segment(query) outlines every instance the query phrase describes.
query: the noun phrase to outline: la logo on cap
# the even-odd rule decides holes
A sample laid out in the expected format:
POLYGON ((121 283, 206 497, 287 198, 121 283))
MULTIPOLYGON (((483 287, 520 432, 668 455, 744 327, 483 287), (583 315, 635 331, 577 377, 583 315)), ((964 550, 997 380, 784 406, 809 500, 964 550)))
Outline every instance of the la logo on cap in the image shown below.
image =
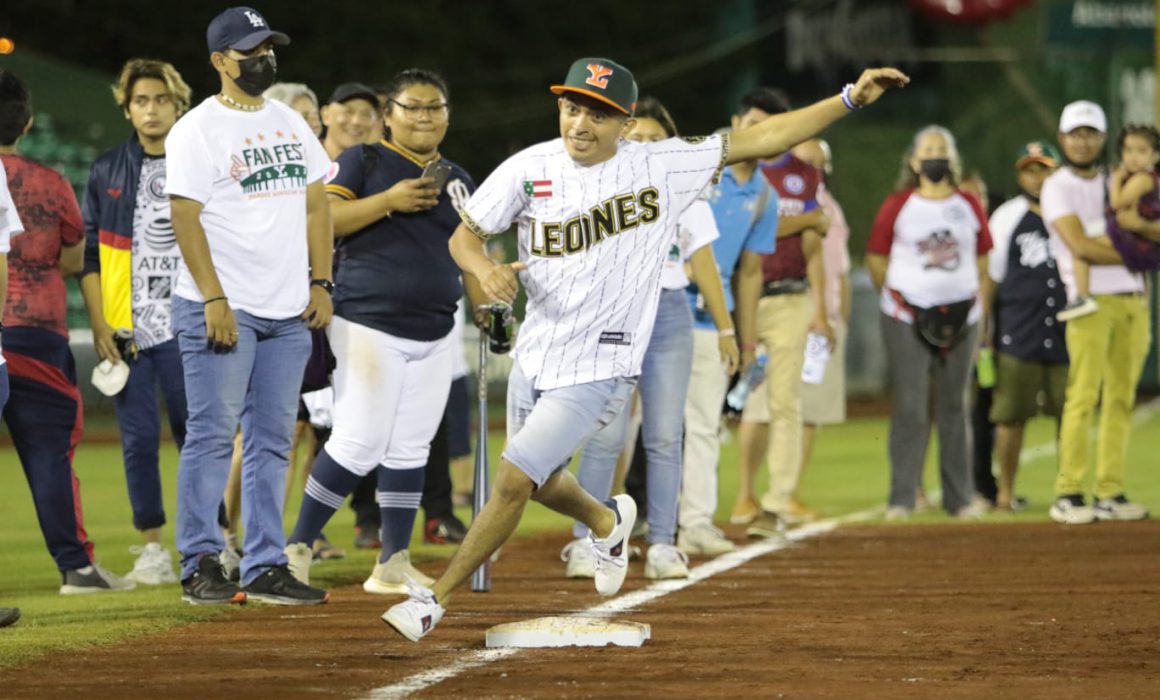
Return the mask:
POLYGON ((589 63, 586 67, 590 74, 585 83, 601 89, 606 89, 608 84, 608 77, 612 75, 614 70, 598 63, 589 63))
POLYGON ((254 27, 261 27, 266 26, 263 18, 256 13, 250 10, 244 10, 243 13, 249 20, 254 27))

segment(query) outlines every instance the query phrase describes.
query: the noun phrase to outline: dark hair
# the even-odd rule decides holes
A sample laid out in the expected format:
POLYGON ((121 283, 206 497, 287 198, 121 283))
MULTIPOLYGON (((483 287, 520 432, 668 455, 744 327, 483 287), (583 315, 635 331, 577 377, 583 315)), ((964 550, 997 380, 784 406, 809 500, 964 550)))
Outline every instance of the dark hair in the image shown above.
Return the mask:
POLYGON ((784 113, 791 110, 790 102, 787 95, 781 90, 768 87, 759 87, 751 90, 742 97, 738 107, 737 116, 743 116, 751 109, 755 108, 771 115, 784 113))
POLYGON ((22 136, 32 114, 31 97, 24 83, 11 71, 0 69, 0 146, 11 146, 22 136))
POLYGON ((633 117, 638 118, 650 118, 658 122, 669 138, 679 136, 674 120, 668 111, 660 101, 650 96, 639 98, 633 117))
POLYGON ((1130 123, 1124 125, 1119 134, 1116 144, 1116 155, 1121 158, 1127 136, 1142 136, 1150 142, 1153 151, 1160 152, 1160 133, 1155 126, 1141 123, 1130 123))
POLYGON ((382 89, 386 93, 388 100, 395 100, 403 90, 414 85, 428 85, 433 86, 441 92, 445 101, 450 102, 450 93, 446 82, 442 76, 435 71, 419 68, 408 68, 394 75, 382 89))

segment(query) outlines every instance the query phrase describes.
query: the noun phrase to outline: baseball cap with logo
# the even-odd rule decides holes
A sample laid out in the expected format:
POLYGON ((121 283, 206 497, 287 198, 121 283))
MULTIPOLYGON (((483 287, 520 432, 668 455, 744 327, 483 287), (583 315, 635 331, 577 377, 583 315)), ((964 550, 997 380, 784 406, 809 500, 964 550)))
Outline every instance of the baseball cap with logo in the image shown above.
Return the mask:
POLYGON ((223 52, 231 48, 243 52, 252 50, 267 40, 279 45, 290 44, 290 38, 284 33, 273 31, 260 13, 250 7, 233 7, 222 12, 211 21, 207 30, 207 43, 210 53, 223 52))
POLYGON ((327 103, 343 103, 352 99, 363 99, 368 101, 373 105, 377 107, 379 103, 378 98, 373 89, 364 84, 355 82, 351 82, 341 84, 335 88, 327 103))
POLYGON ((1015 164, 1016 169, 1020 169, 1031 163, 1040 163, 1052 168, 1056 167, 1060 161, 1060 157, 1054 146, 1042 141, 1033 141, 1025 145, 1019 150, 1015 164))
POLYGON ((1082 127, 1089 127, 1103 133, 1107 134, 1107 121, 1103 109, 1096 103, 1085 100, 1079 100, 1065 106, 1061 114, 1059 126, 1059 131, 1065 134, 1082 127))
POLYGON ((582 58, 572 64, 563 83, 549 87, 552 93, 559 95, 571 92, 584 95, 609 105, 630 116, 635 111, 638 94, 638 90, 634 77, 628 69, 613 61, 603 58, 582 58))

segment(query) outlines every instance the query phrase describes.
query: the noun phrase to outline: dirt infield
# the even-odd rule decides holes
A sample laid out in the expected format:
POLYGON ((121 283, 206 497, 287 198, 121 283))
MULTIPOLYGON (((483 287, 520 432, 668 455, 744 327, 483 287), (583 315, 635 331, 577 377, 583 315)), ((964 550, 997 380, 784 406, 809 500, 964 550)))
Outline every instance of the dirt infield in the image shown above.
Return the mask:
MULTIPOLYGON (((1065 528, 1052 525, 994 524, 841 529, 757 559, 659 599, 622 617, 652 624, 653 638, 641 649, 528 650, 464 672, 418 693, 415 697, 472 697, 999 698, 1095 698, 1160 698, 1160 522, 1065 528)), ((589 581, 565 581, 557 555, 565 535, 513 542, 496 568, 492 594, 459 593, 449 614, 428 640, 416 645, 396 636, 378 617, 389 602, 352 587, 334 589, 332 605, 310 609, 250 606, 215 620, 112 646, 42 658, 26 666, 0 671, 0 695, 6 698, 75 697, 257 698, 358 697, 419 672, 447 666, 482 648, 484 631, 492 624, 583 609, 600 602, 589 581)), ((648 585, 636 562, 625 590, 648 585)))

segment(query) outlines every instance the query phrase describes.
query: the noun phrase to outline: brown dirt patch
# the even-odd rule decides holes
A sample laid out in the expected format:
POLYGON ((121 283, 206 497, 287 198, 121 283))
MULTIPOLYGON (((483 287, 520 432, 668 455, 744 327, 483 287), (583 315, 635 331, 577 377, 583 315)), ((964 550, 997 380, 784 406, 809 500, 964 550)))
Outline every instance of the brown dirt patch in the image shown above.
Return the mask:
MULTIPOLYGON (((417 697, 519 697, 964 698, 1160 698, 1160 522, 1072 527, 1014 524, 844 529, 758 559, 656 601, 623 617, 652 624, 653 638, 640 649, 529 650, 463 674, 420 693, 417 697)), ((331 696, 354 697, 483 648, 483 632, 492 624, 583 609, 600 601, 587 581, 566 581, 556 556, 564 534, 510 543, 496 568, 492 594, 459 593, 439 628, 420 645, 404 641, 378 620, 389 601, 350 587, 333 590, 333 603, 322 608, 293 609, 253 605, 214 620, 115 645, 42 658, 26 666, 0 671, 0 695, 9 698, 53 697, 282 698, 331 696)), ((640 563, 635 563, 625 590, 646 586, 640 563)))

